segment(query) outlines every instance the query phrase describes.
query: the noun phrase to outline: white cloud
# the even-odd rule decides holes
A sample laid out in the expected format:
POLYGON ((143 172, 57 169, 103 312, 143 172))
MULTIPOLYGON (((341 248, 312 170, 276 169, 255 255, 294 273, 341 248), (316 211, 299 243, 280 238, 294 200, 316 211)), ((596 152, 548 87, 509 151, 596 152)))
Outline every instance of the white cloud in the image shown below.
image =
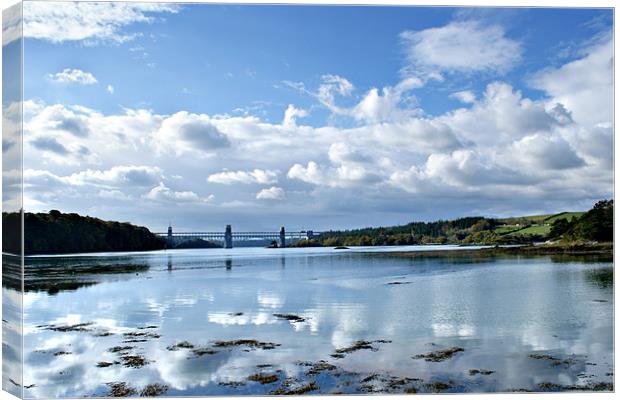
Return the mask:
POLYGON ((578 156, 575 151, 566 140, 558 136, 552 136, 540 134, 535 134, 524 138, 514 143, 512 149, 511 153, 516 162, 520 160, 526 160, 537 168, 545 170, 556 170, 576 168, 583 166, 585 164, 583 159, 578 156))
POLYGON ((354 85, 345 78, 337 75, 327 74, 322 76, 322 82, 317 93, 313 95, 325 106, 332 111, 341 113, 340 108, 335 105, 335 99, 336 95, 347 97, 350 96, 354 89, 354 85))
POLYGON ((606 35, 602 41, 585 50, 583 57, 557 68, 549 68, 535 75, 530 81, 533 86, 546 92, 552 97, 552 102, 562 104, 573 117, 575 121, 588 127, 593 127, 599 124, 610 124, 613 120, 613 74, 614 56, 613 41, 610 35, 606 35))
POLYGON ((106 89, 109 94, 114 94, 114 87, 111 85, 107 85, 107 88, 106 89))
POLYGON ((263 189, 259 191, 256 195, 256 199, 265 200, 283 200, 285 197, 285 193, 283 189, 279 187, 274 186, 267 189, 263 189))
POLYGON ((119 187, 123 186, 144 187, 148 187, 159 181, 162 177, 162 171, 159 167, 141 166, 124 166, 116 166, 106 170, 95 170, 89 169, 71 174, 63 179, 65 181, 73 185, 91 185, 107 187, 119 187))
POLYGON ((124 28, 134 23, 151 23, 157 20, 152 14, 165 13, 176 13, 179 9, 177 5, 160 3, 106 2, 101 3, 91 2, 25 2, 23 6, 24 10, 24 37, 39 39, 57 43, 68 41, 84 41, 88 44, 93 44, 101 41, 124 42, 132 39, 137 34, 124 33, 124 28))
POLYGON ((249 184, 253 183, 262 184, 271 184, 277 182, 278 171, 272 170, 267 170, 255 169, 251 171, 224 171, 210 175, 206 180, 213 183, 228 184, 226 185, 237 183, 249 184))
POLYGON ((458 100, 463 103, 470 104, 468 103, 473 103, 476 101, 476 97, 474 93, 472 91, 466 90, 465 91, 461 91, 457 92, 451 94, 450 97, 458 100))
POLYGON ((155 135, 155 139, 157 148, 160 153, 165 153, 171 150, 178 155, 186 153, 214 153, 216 150, 230 146, 230 142, 227 136, 222 132, 217 127, 209 116, 204 114, 194 114, 184 111, 176 113, 169 117, 165 118, 159 129, 155 135))
POLYGON ((431 28, 420 31, 405 31, 400 35, 404 43, 410 71, 418 71, 428 74, 437 74, 443 72, 455 73, 486 72, 504 73, 510 69, 520 60, 522 51, 520 43, 507 37, 503 28, 498 25, 492 25, 484 26, 481 22, 473 21, 455 21, 441 27, 431 28))
POLYGON ((54 74, 48 74, 48 78, 52 81, 58 83, 71 84, 88 85, 92 85, 98 83, 97 79, 96 79, 92 73, 83 71, 78 69, 67 68, 62 71, 54 74))
POLYGON ((149 200, 162 201, 198 202, 201 201, 208 202, 214 199, 214 195, 209 195, 206 199, 202 199, 195 193, 191 191, 175 191, 166 186, 162 181, 157 186, 153 187, 144 197, 149 200))
POLYGON ((313 161, 309 161, 306 166, 297 163, 292 166, 288 172, 287 176, 291 179, 295 179, 314 184, 319 185, 326 183, 326 180, 323 172, 317 163, 313 161))
POLYGON ((290 104, 289 104, 285 112, 284 117, 282 124, 284 128, 294 128, 296 125, 296 118, 301 117, 305 117, 309 114, 306 110, 297 108, 290 104))

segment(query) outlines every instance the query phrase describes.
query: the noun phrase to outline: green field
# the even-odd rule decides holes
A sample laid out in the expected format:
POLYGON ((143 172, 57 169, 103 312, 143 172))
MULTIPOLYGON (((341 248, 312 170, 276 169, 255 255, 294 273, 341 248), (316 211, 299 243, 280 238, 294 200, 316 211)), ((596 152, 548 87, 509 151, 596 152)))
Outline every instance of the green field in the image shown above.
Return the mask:
POLYGON ((560 219, 566 219, 570 221, 573 217, 577 218, 581 217, 584 213, 585 212, 564 212, 562 213, 556 214, 549 217, 544 220, 545 223, 551 224, 557 220, 560 219))
POLYGON ((558 219, 566 219, 570 221, 573 217, 578 218, 585 213, 583 212, 564 212, 555 214, 535 215, 498 219, 498 221, 504 224, 495 227, 494 232, 501 235, 539 235, 544 236, 548 235, 551 229, 551 225, 558 219))

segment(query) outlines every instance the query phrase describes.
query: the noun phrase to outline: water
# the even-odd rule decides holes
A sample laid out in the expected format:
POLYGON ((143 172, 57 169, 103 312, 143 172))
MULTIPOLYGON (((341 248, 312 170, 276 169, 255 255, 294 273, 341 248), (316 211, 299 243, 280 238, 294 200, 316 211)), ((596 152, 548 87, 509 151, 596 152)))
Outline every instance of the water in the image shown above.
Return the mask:
MULTIPOLYGON (((449 257, 394 257, 386 253, 410 248, 305 249, 262 249, 258 248, 183 250, 160 252, 34 257, 29 259, 24 300, 25 392, 26 397, 109 396, 112 382, 125 382, 138 392, 154 382, 168 387, 166 395, 266 394, 281 387, 281 391, 303 388, 311 393, 357 393, 419 391, 476 392, 580 388, 613 381, 613 305, 612 263, 593 260, 509 257, 484 258, 460 255, 457 248, 434 246, 430 249, 454 249, 449 257), (463 348, 441 362, 414 356, 451 348, 463 348), (217 347, 216 341, 247 339, 275 345, 217 347), (246 379, 257 372, 274 376, 274 382, 264 384, 246 379), (142 356, 147 364, 134 367, 124 365, 123 356, 142 356), (360 350, 336 352, 361 340, 369 341, 360 350), (319 360, 325 360, 332 370, 310 371, 319 360), (273 314, 289 314, 305 319, 301 322, 279 318, 273 314), (132 346, 123 353, 108 351, 115 346, 132 346), (194 348, 169 347, 185 340, 194 348), (470 374, 471 369, 495 371, 489 374, 470 374), (99 362, 113 363, 99 368, 99 362)), ((4 288, 4 302, 15 298, 12 289, 4 288)))

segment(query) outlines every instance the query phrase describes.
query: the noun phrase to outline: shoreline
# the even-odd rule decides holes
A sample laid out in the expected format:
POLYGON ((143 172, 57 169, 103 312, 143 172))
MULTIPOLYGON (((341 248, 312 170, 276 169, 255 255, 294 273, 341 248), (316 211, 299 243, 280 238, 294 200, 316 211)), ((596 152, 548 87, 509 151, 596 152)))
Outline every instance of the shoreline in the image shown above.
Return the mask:
POLYGON ((397 252, 377 253, 370 251, 366 254, 371 254, 398 257, 443 257, 476 256, 489 257, 510 255, 508 256, 598 256, 613 259, 613 243, 598 243, 596 244, 588 244, 566 245, 557 244, 549 245, 531 245, 504 247, 499 246, 475 249, 443 250, 418 250, 397 252))

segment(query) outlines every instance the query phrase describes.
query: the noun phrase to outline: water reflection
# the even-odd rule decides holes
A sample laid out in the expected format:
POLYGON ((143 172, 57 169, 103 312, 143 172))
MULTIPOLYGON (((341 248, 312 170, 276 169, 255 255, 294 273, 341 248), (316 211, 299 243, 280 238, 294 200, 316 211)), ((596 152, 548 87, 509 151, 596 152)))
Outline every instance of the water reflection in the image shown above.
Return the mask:
POLYGON ((167 395, 265 394, 278 389, 286 378, 301 388, 315 381, 321 393, 403 392, 407 388, 432 392, 434 383, 453 381, 446 391, 502 391, 514 389, 540 390, 546 382, 564 386, 611 382, 613 369, 613 290, 610 263, 553 262, 547 257, 520 259, 498 258, 475 261, 471 259, 403 258, 350 253, 326 254, 293 253, 289 256, 268 251, 251 255, 235 248, 217 258, 205 250, 113 257, 38 259, 42 269, 79 264, 90 273, 70 275, 69 280, 87 278, 98 283, 51 295, 44 291, 27 293, 25 330, 26 364, 25 385, 37 385, 25 391, 28 397, 103 396, 111 390, 105 382, 127 382, 138 390, 156 382, 169 387, 167 395), (136 274, 96 274, 96 270, 105 265, 146 265, 136 274), (456 347, 464 349, 442 362, 429 362, 414 356, 456 347), (275 377, 275 382, 263 384, 247 379, 257 372, 275 377), (370 343, 335 358, 336 350, 349 348, 362 340, 370 343), (318 360, 326 360, 330 368, 314 373, 318 360), (138 367, 126 366, 124 357, 144 362, 138 367), (494 371, 487 376, 470 370, 494 371), (397 376, 406 384, 389 383, 397 376), (130 347, 114 352, 113 347, 130 347))

